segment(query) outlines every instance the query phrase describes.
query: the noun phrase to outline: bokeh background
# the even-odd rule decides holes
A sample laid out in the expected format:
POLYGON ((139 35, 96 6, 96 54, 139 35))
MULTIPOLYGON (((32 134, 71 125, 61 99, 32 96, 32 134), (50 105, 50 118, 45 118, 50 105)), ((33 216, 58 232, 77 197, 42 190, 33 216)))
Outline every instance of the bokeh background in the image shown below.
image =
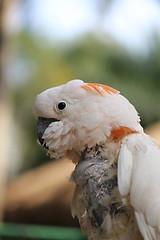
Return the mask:
POLYGON ((78 226, 77 221, 72 219, 70 212, 70 203, 72 195, 73 184, 67 182, 74 167, 68 160, 53 161, 48 158, 44 150, 37 144, 36 139, 35 127, 36 123, 32 113, 33 105, 37 94, 45 89, 65 83, 72 79, 81 79, 87 82, 96 82, 109 85, 117 89, 133 103, 141 116, 143 127, 152 135, 158 139, 160 130, 159 124, 160 114, 160 0, 154 0, 66 0, 0 0, 0 138, 0 191, 4 193, 0 197, 1 217, 5 222, 32 223, 37 224, 69 226, 78 226))

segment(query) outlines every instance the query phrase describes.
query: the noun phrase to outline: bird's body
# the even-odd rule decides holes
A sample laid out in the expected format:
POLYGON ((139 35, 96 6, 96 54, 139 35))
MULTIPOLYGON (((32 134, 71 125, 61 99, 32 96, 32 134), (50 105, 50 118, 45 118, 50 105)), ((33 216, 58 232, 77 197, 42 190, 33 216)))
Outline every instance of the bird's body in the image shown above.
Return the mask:
POLYGON ((72 215, 78 217, 83 233, 88 236, 88 240, 99 240, 104 239, 113 240, 117 239, 122 240, 140 240, 144 238, 146 240, 155 240, 160 239, 160 153, 160 149, 157 143, 143 132, 137 112, 127 99, 120 95, 118 91, 107 86, 96 84, 86 84, 82 81, 78 80, 73 80, 64 85, 47 90, 39 95, 36 100, 34 111, 35 115, 38 119, 37 129, 37 133, 40 143, 46 148, 51 157, 57 158, 66 155, 76 164, 75 170, 72 175, 71 179, 75 182, 76 187, 74 192, 72 204, 72 215))
POLYGON ((94 148, 85 150, 85 155, 76 167, 72 175, 72 178, 76 185, 75 191, 73 196, 72 207, 72 215, 78 217, 83 233, 88 236, 88 239, 93 239, 124 240, 132 240, 136 239, 138 240, 142 239, 142 237, 137 226, 133 210, 130 205, 124 205, 121 198, 120 194, 118 190, 117 177, 117 166, 118 154, 120 147, 119 142, 112 146, 112 152, 110 152, 110 144, 107 146, 104 146, 105 150, 108 147, 108 154, 102 158, 101 151, 103 151, 103 146, 96 146, 95 150, 94 148))

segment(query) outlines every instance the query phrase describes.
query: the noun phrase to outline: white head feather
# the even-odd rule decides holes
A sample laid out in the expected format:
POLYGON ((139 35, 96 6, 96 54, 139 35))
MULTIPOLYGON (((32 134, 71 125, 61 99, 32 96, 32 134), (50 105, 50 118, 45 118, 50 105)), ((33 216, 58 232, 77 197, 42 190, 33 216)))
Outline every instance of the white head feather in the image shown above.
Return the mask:
POLYGON ((62 156, 69 150, 73 150, 79 153, 79 152, 83 151, 86 146, 91 147, 97 144, 104 144, 111 135, 112 130, 122 127, 126 127, 134 131, 141 132, 143 131, 139 123, 140 119, 133 105, 117 91, 106 86, 91 84, 87 84, 80 80, 72 80, 66 84, 53 88, 47 90, 38 95, 34 107, 34 113, 36 117, 54 118, 60 121, 54 122, 50 124, 44 133, 43 136, 44 141, 48 149, 50 156, 57 158, 62 156), (57 104, 62 101, 66 102, 66 108, 61 111, 57 109, 57 104))

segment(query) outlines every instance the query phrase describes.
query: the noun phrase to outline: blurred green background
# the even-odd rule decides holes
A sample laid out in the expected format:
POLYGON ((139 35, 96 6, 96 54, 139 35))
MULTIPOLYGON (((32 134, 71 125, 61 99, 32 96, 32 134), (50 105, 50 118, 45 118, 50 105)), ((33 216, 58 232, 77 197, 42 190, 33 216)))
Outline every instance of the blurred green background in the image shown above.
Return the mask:
POLYGON ((33 105, 37 94, 45 89, 59 85, 76 78, 84 80, 86 82, 97 82, 112 86, 117 89, 132 102, 141 116, 143 128, 160 119, 160 1, 152 0, 135 1, 117 0, 89 0, 85 1, 71 0, 67 1, 63 0, 48 0, 44 1, 40 0, 0 0, 0 112, 1 118, 0 122, 1 126, 1 162, 7 174, 4 178, 10 180, 17 175, 51 160, 47 157, 45 151, 36 143, 35 122, 32 112, 33 105))

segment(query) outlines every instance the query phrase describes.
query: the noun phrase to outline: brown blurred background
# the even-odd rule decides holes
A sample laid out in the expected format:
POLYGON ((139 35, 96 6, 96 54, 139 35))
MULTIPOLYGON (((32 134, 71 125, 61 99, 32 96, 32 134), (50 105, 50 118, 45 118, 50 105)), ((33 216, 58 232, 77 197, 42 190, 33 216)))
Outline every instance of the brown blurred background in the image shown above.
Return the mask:
POLYGON ((122 0, 118 1, 91 0, 83 1, 48 0, 44 1, 40 0, 0 0, 0 138, 0 219, 5 222, 28 223, 35 224, 69 226, 78 226, 78 222, 71 217, 70 206, 74 184, 69 182, 70 175, 74 168, 73 164, 66 159, 54 161, 45 156, 45 151, 36 143, 35 120, 32 114, 32 109, 36 95, 43 90, 66 82, 72 79, 79 78, 87 82, 97 82, 110 85, 121 91, 135 106, 140 114, 143 126, 147 133, 160 140, 160 19, 160 2, 155 0, 131 1, 122 0))

